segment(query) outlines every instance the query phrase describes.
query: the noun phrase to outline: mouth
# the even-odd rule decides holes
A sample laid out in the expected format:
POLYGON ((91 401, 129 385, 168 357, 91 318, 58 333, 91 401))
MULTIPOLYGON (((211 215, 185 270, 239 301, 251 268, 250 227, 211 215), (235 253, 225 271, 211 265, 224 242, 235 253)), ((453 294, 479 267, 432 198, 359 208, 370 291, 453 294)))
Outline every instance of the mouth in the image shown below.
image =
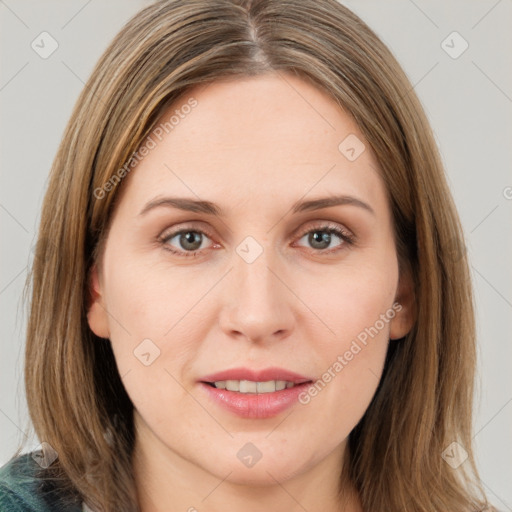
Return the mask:
POLYGON ((234 368, 222 371, 203 377, 200 382, 204 383, 213 387, 241 393, 251 393, 256 394, 271 393, 291 388, 300 384, 308 383, 313 381, 312 377, 305 376, 283 368, 274 367, 258 370, 240 367, 242 368, 234 368))
POLYGON ((202 381, 203 383, 215 388, 245 394, 260 394, 273 393, 305 384, 309 384, 313 382, 310 380, 299 383, 291 382, 293 381, 277 380, 262 381, 240 380, 220 380, 214 382, 202 381))
POLYGON ((198 382, 206 397, 218 406, 230 413, 246 419, 262 419, 276 416, 299 401, 299 396, 313 383, 314 379, 285 369, 273 367, 262 370, 253 370, 246 368, 236 368, 219 372, 205 377, 198 382))

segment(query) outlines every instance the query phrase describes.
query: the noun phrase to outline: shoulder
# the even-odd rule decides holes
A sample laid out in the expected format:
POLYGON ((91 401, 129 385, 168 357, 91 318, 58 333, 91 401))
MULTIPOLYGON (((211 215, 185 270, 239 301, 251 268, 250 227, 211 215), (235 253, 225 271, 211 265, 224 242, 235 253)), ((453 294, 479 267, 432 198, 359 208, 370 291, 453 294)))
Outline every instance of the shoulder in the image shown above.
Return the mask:
POLYGON ((81 504, 75 500, 64 503, 63 497, 54 481, 47 478, 48 471, 42 468, 36 461, 32 453, 26 453, 13 458, 0 468, 0 511, 19 512, 65 512, 82 512, 81 504))

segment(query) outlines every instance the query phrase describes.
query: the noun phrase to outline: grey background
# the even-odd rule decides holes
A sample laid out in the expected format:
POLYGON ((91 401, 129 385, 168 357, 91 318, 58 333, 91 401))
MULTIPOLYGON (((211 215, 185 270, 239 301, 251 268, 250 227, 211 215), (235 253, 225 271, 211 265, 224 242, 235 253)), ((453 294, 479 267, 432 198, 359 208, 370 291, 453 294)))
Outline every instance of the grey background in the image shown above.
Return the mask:
MULTIPOLYGON (((474 437, 480 472, 491 500, 499 509, 512 511, 512 285, 512 175, 511 171, 512 121, 512 30, 512 0, 453 1, 399 0, 350 0, 342 2, 364 19, 393 51, 409 76, 433 126, 465 231, 475 287, 479 344, 479 393, 476 398, 474 437), (450 45, 452 54, 461 50, 463 41, 448 35, 456 30, 470 46, 457 59, 447 54, 441 45, 450 45)), ((23 355, 26 315, 21 298, 48 173, 66 123, 79 93, 101 53, 128 18, 150 2, 139 0, 78 0, 58 1, 0 0, 0 106, 1 110, 0 141, 0 313, 1 317, 0 404, 0 466, 8 460, 19 440, 26 435, 27 414, 23 386, 23 355), (58 49, 45 60, 30 47, 42 31, 47 31, 58 43, 58 49)))

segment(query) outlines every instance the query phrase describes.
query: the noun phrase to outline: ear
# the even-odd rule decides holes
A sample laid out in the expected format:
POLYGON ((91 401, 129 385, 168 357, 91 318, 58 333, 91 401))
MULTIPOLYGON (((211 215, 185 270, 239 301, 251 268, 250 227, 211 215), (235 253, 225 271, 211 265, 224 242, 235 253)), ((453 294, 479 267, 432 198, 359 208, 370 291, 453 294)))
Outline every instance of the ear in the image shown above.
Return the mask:
POLYGON ((88 281, 88 302, 87 317, 89 326, 94 333, 99 337, 107 339, 110 337, 110 332, 108 322, 108 315, 103 301, 103 297, 97 268, 94 264, 90 271, 88 281))
POLYGON ((391 340, 401 339, 409 333, 415 323, 416 315, 414 285, 410 269, 408 267, 401 272, 394 303, 393 308, 396 314, 390 322, 390 331, 389 336, 391 340))

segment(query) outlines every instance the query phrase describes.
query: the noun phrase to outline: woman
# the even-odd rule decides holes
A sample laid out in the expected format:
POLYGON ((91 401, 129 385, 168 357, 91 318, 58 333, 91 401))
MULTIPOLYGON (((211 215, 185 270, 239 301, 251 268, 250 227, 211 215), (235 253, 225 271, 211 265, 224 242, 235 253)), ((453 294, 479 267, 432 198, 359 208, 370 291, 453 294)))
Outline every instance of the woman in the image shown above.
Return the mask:
POLYGON ((21 455, 21 448, 3 469, 1 503, 4 509, 74 510, 121 511, 197 510, 452 511, 476 512, 489 508, 474 462, 471 440, 472 393, 475 364, 475 330, 469 274, 464 251, 462 232, 428 122, 409 82, 388 49, 361 20, 334 0, 216 0, 165 1, 147 7, 130 20, 102 56, 78 101, 56 157, 44 203, 32 277, 32 301, 27 335, 25 384, 30 414, 43 451, 21 455))

